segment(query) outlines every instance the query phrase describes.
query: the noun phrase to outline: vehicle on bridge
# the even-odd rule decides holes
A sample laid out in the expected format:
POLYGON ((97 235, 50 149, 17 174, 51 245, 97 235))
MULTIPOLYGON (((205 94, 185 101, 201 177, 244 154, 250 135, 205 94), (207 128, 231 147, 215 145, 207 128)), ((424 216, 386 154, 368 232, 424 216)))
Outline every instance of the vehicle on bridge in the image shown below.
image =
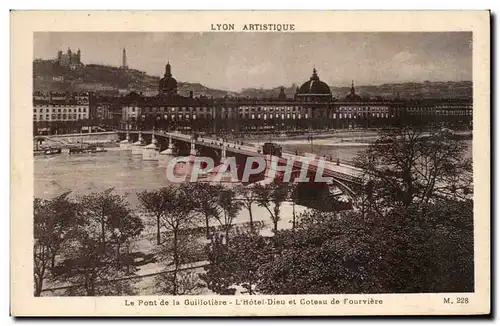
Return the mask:
POLYGON ((265 155, 270 155, 280 157, 282 156, 282 147, 276 143, 266 142, 265 144, 264 142, 262 153, 265 155))

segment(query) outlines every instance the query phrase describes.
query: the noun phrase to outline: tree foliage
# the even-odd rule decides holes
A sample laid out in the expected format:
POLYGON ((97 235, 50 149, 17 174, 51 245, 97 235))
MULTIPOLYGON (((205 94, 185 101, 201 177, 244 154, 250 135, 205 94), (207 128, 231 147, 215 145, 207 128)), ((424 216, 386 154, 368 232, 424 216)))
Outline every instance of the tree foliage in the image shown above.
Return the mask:
POLYGON ((236 192, 231 189, 223 189, 219 194, 218 199, 218 203, 222 210, 222 216, 217 216, 217 220, 223 229, 225 233, 225 238, 226 242, 229 242, 229 234, 231 229, 233 225, 233 222, 242 207, 241 202, 238 201, 236 197, 236 192))
POLYGON ((138 195, 146 210, 154 214, 157 218, 158 232, 161 232, 160 228, 164 230, 168 241, 160 246, 160 258, 165 265, 165 276, 157 280, 165 291, 173 295, 178 295, 182 293, 181 284, 185 281, 180 273, 181 266, 186 260, 186 256, 190 255, 190 250, 186 243, 190 243, 187 230, 197 227, 199 212, 198 201, 191 195, 192 188, 187 182, 179 185, 170 185, 157 190, 145 191, 138 195), (169 285, 165 286, 166 281, 169 285))
POLYGON ((256 201, 255 192, 253 186, 247 186, 241 185, 236 188, 236 192, 239 197, 239 200, 242 206, 242 207, 246 208, 249 214, 250 223, 250 227, 251 233, 255 231, 254 227, 252 205, 257 202, 256 201))
POLYGON ((210 220, 215 219, 219 220, 221 215, 220 206, 218 205, 219 195, 222 190, 223 190, 223 186, 217 184, 213 184, 201 182, 197 182, 188 184, 190 194, 195 202, 195 210, 202 214, 205 220, 206 234, 206 239, 210 238, 210 220))
POLYGON ((112 193, 113 189, 108 189, 99 193, 92 193, 70 201, 65 194, 48 201, 35 199, 35 238, 52 238, 50 244, 57 244, 58 253, 62 256, 52 270, 52 276, 75 286, 68 293, 72 295, 86 295, 90 296, 101 295, 121 294, 125 290, 122 284, 109 284, 109 281, 125 274, 123 267, 128 267, 131 261, 122 259, 121 246, 140 234, 144 228, 141 219, 132 213, 123 197, 112 193), (115 285, 122 289, 114 288, 115 285))
POLYGON ((253 188, 256 196, 258 205, 265 208, 269 213, 271 219, 273 223, 273 228, 276 232, 278 228, 278 223, 281 218, 280 214, 281 208, 281 204, 289 198, 291 186, 287 183, 285 183, 274 180, 273 182, 265 185, 260 184, 256 184, 253 188))
POLYGON ((43 286, 44 279, 48 277, 50 269, 54 269, 56 257, 61 252, 61 248, 75 226, 79 224, 77 205, 68 199, 69 193, 65 193, 50 200, 38 198, 34 198, 34 264, 35 296, 40 296, 43 286))
MULTIPOLYGON (((91 296, 103 294, 109 294, 110 289, 109 285, 98 289, 98 283, 105 283, 111 279, 116 278, 125 274, 123 267, 131 262, 122 258, 121 247, 129 240, 137 236, 143 231, 144 227, 141 219, 132 212, 127 203, 124 196, 114 194, 112 187, 102 192, 89 194, 79 198, 80 215, 83 221, 82 225, 74 231, 78 235, 68 242, 67 253, 68 258, 65 262, 64 274, 69 281, 75 284, 84 284, 85 294, 91 296)), ((111 290, 113 294, 116 290, 111 290)))
POLYGON ((474 290, 474 272, 472 203, 446 199, 427 204, 424 211, 416 207, 400 212, 394 211, 383 219, 375 214, 362 214, 353 211, 335 214, 331 212, 309 211, 301 215, 297 229, 277 231, 273 237, 265 238, 255 235, 246 235, 233 238, 228 246, 213 246, 210 251, 211 265, 206 267, 206 278, 211 289, 218 293, 225 293, 236 285, 244 285, 254 293, 269 294, 317 294, 340 293, 403 293, 470 292, 474 290), (409 218, 407 214, 420 218, 409 218))
POLYGON ((236 293, 236 286, 240 286, 244 289, 243 293, 256 294, 256 287, 260 280, 259 269, 260 265, 268 261, 270 257, 265 251, 270 248, 266 244, 266 238, 251 232, 249 233, 241 233, 234 236, 229 244, 224 242, 218 237, 214 237, 211 243, 207 248, 207 255, 209 259, 209 263, 205 268, 205 272, 199 276, 207 284, 208 288, 218 294, 228 295, 232 295, 236 293))

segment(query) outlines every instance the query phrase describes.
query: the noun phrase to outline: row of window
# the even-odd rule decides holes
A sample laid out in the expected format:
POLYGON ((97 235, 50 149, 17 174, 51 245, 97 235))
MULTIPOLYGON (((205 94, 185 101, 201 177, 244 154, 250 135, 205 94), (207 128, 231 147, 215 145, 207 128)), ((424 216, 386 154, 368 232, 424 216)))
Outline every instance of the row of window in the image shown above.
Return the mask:
MULTIPOLYGON (((435 115, 472 115, 472 111, 470 110, 459 110, 461 111, 456 110, 452 111, 444 110, 438 110, 430 113, 430 114, 435 115)), ((409 113, 412 115, 429 115, 429 113, 427 112, 422 112, 418 111, 414 112, 410 111, 409 113)))
MULTIPOLYGON (((310 115, 306 114, 292 114, 288 113, 286 114, 240 114, 239 117, 241 119, 249 119, 253 120, 258 119, 268 120, 275 119, 287 120, 294 119, 308 119, 310 115)), ((338 114, 338 119, 358 119, 370 117, 375 118, 386 118, 393 117, 386 113, 357 114, 345 113, 338 114)), ((189 120, 195 120, 198 118, 205 118, 208 116, 199 116, 195 114, 180 114, 176 115, 172 114, 165 114, 164 118, 168 120, 180 120, 184 119, 189 120)), ((337 115, 335 112, 331 117, 323 116, 317 116, 314 118, 328 118, 337 119, 337 115)), ((231 117, 227 114, 220 116, 224 119, 228 119, 231 117)), ((140 116, 145 120, 146 115, 140 116)))
POLYGON ((62 100, 61 101, 50 103, 38 103, 34 104, 35 106, 46 107, 64 107, 70 105, 89 105, 89 101, 87 100, 67 101, 67 102, 62 100))
POLYGON ((38 121, 42 121, 46 120, 46 121, 67 120, 72 120, 87 119, 87 116, 83 114, 78 114, 74 113, 72 114, 45 114, 45 116, 42 114, 38 115, 34 114, 32 118, 36 121, 38 116, 38 121))
MULTIPOLYGON (((290 107, 283 107, 279 108, 271 107, 240 107, 240 108, 233 110, 229 108, 222 108, 222 113, 236 111, 241 113, 254 112, 304 112, 308 108, 290 107)), ((389 107, 354 107, 340 106, 337 112, 375 112, 384 113, 389 112, 389 107)), ((203 113, 209 112, 211 109, 196 107, 198 108, 182 107, 179 108, 174 107, 170 108, 171 112, 196 112, 203 113)), ((153 108, 147 107, 142 109, 142 113, 168 112, 169 108, 159 107, 161 108, 151 107, 153 108)), ((433 107, 412 107, 404 109, 411 112, 416 111, 435 112, 437 108, 433 107)), ((137 108, 137 112, 140 112, 139 108, 133 107, 129 107, 129 113, 135 113, 137 108)), ((458 109, 462 110, 465 108, 462 107, 449 110, 455 111, 458 109)), ((333 111, 332 109, 327 111, 333 111)))
POLYGON ((410 107, 405 109, 408 111, 426 111, 424 112, 433 111, 438 111, 443 110, 450 111, 465 110, 472 111, 472 109, 471 108, 457 107, 449 108, 451 107, 445 108, 447 107, 410 107))
MULTIPOLYGON (((70 112, 68 113, 75 112, 87 112, 87 108, 86 107, 70 108, 62 108, 64 109, 58 108, 52 108, 50 107, 45 109, 43 108, 39 108, 38 111, 40 113, 44 113, 44 112, 48 113, 55 112, 61 113, 61 112, 65 113, 70 112)), ((32 112, 37 113, 37 108, 34 108, 32 112)))

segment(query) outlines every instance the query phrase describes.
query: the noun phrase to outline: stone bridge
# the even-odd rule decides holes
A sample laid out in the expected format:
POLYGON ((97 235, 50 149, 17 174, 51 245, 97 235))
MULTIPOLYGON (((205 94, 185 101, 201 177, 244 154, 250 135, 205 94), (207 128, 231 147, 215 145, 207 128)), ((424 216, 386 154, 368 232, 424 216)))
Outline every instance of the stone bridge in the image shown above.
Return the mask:
MULTIPOLYGON (((289 164, 293 164, 291 175, 291 180, 298 177, 302 168, 307 169, 307 176, 312 184, 318 187, 326 186, 321 182, 314 182, 317 173, 324 177, 331 177, 333 184, 339 188, 342 192, 350 197, 356 196, 362 184, 362 170, 349 164, 328 161, 324 159, 305 157, 284 152, 281 157, 271 157, 262 153, 262 148, 256 145, 232 141, 220 138, 212 138, 201 136, 196 137, 176 132, 150 131, 125 131, 117 131, 122 140, 120 144, 121 148, 132 150, 132 154, 142 154, 144 159, 162 160, 164 156, 206 156, 212 158, 217 166, 224 163, 226 157, 235 157, 237 166, 237 174, 240 181, 242 178, 247 159, 251 157, 263 157, 266 161, 266 172, 278 166, 283 168, 289 164), (276 163, 271 164, 272 160, 276 163)), ((265 179, 265 173, 251 176, 249 183, 257 182, 265 179)), ((278 178, 281 172, 276 172, 278 178)))

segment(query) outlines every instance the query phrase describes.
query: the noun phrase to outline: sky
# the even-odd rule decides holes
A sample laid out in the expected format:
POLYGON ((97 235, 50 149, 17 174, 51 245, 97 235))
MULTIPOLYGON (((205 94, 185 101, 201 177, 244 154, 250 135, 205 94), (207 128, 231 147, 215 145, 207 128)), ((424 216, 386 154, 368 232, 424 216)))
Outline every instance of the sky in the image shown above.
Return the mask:
POLYGON ((453 81, 472 80, 472 32, 435 32, 431 33, 407 32, 362 32, 297 33, 261 32, 202 33, 100 32, 36 32, 34 36, 34 59, 55 59, 59 49, 65 53, 69 46, 73 51, 81 50, 81 59, 84 64, 103 64, 117 66, 121 65, 123 47, 127 52, 128 66, 158 76, 163 75, 166 63, 170 61, 173 77, 182 82, 200 83, 208 87, 234 91, 239 91, 244 88, 270 88, 295 84, 299 85, 309 79, 315 66, 321 80, 332 86, 350 86, 352 80, 358 85, 377 85, 388 83, 435 81, 453 81))

